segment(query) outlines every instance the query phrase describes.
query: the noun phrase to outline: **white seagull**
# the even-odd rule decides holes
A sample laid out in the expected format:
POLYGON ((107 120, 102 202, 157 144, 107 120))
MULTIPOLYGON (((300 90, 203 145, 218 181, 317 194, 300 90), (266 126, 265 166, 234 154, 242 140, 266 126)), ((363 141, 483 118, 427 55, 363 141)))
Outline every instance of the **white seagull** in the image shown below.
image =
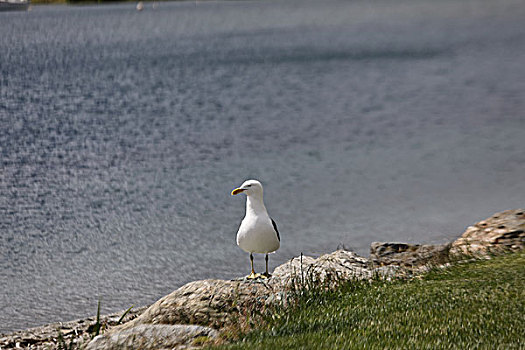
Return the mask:
POLYGON ((247 180, 238 188, 234 189, 231 193, 233 195, 243 193, 247 195, 246 208, 246 214, 240 225, 237 235, 237 245, 246 252, 250 253, 251 269, 251 274, 246 277, 251 279, 261 277, 265 278, 271 276, 268 272, 268 253, 276 251, 280 246, 280 236, 275 222, 269 217, 263 201, 263 188, 261 183, 256 180, 247 180), (252 253, 265 253, 266 271, 263 275, 255 273, 253 263, 253 257, 252 253))

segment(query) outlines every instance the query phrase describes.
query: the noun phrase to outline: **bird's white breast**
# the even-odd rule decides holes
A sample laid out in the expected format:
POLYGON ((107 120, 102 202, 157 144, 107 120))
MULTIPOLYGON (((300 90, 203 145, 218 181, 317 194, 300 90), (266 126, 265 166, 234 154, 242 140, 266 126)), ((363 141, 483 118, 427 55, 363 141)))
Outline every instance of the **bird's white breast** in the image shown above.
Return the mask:
POLYGON ((237 243, 240 248, 247 252, 254 253, 267 253, 275 251, 281 246, 271 221, 268 215, 248 215, 248 213, 241 223, 237 236, 237 243))

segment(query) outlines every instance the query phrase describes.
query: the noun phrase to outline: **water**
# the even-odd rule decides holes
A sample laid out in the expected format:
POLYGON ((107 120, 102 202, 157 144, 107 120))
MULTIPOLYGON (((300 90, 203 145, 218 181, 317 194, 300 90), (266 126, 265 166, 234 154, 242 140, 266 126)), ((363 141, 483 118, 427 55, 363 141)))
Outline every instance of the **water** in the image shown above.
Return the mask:
MULTIPOLYGON (((230 191, 248 177, 263 181, 267 207, 281 230, 282 248, 269 259, 272 268, 301 252, 318 255, 344 246, 366 255, 371 241, 447 242, 463 231, 466 226, 497 211, 524 206, 525 50, 525 4, 521 1, 420 0, 372 1, 293 1, 160 3, 157 10, 134 11, 134 4, 77 7, 36 5, 29 13, 0 13, 0 309, 0 333, 94 314, 100 297, 104 313, 150 303, 189 281, 206 278, 230 278, 248 273, 249 257, 235 245, 235 232, 244 212, 244 198, 230 196, 230 191)), ((255 266, 261 270, 265 263, 259 255, 255 266)))

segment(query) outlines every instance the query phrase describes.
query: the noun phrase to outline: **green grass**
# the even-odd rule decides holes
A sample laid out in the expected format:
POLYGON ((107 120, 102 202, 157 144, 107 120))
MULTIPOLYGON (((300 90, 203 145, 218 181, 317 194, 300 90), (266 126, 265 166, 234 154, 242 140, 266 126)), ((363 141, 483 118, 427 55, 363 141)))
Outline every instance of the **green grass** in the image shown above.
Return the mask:
POLYGON ((391 282, 381 281, 366 282, 358 281, 350 282, 335 290, 329 291, 315 290, 302 294, 292 308, 271 310, 257 328, 242 335, 235 343, 217 347, 221 349, 426 349, 525 349, 525 252, 497 256, 491 260, 458 264, 446 270, 435 270, 418 279, 391 282))

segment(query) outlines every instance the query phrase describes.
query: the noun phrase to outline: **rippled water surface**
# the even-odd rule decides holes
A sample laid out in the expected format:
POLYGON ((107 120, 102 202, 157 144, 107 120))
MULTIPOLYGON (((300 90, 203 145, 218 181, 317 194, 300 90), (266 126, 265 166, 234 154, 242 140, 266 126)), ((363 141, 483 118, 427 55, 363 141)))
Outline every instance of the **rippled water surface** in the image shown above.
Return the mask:
MULTIPOLYGON (((134 4, 77 7, 67 6, 36 6, 28 13, 0 13, 0 328, 1 332, 94 314, 100 297, 103 313, 150 303, 188 281, 206 278, 231 278, 249 272, 249 257, 235 245, 235 234, 244 210, 244 198, 230 196, 230 191, 249 177, 263 181, 268 210, 281 228, 282 248, 269 259, 273 267, 302 252, 315 255, 344 246, 366 255, 371 241, 445 242, 462 232, 466 226, 499 210, 525 206, 525 4, 521 1, 448 0, 294 1, 161 3, 156 10, 134 11, 134 4)), ((265 266, 262 257, 257 257, 257 268, 265 266)))

